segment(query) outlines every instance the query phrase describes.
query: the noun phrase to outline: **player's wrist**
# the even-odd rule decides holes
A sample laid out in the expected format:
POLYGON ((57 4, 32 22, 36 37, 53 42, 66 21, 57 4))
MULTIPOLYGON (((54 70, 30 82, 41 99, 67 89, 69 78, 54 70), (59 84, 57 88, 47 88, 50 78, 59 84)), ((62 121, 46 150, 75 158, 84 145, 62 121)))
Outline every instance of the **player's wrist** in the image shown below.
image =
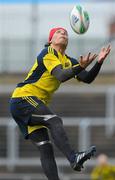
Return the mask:
POLYGON ((103 63, 103 61, 97 61, 96 63, 100 65, 104 64, 103 63))
POLYGON ((80 67, 82 67, 84 69, 89 65, 79 63, 80 67))

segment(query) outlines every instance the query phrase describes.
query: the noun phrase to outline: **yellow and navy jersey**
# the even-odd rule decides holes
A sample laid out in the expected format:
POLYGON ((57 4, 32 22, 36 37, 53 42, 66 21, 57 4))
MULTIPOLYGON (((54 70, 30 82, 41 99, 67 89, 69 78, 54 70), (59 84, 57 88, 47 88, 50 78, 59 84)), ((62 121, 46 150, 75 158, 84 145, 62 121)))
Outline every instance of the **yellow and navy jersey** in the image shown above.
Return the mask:
POLYGON ((101 166, 103 167, 99 166, 95 167, 92 172, 91 175, 91 179, 94 180, 101 180, 99 179, 106 180, 115 180, 115 166, 109 165, 104 165, 106 166, 101 166))
POLYGON ((51 73, 53 69, 57 66, 61 64, 63 69, 69 68, 73 66, 74 65, 78 64, 78 61, 66 55, 63 55, 59 52, 58 52, 50 46, 48 47, 43 49, 39 55, 38 55, 36 60, 33 66, 29 72, 27 76, 24 81, 18 84, 12 95, 12 99, 13 98, 28 96, 35 96, 37 97, 45 103, 47 104, 49 101, 53 93, 58 89, 60 85, 60 81, 55 78, 51 73))

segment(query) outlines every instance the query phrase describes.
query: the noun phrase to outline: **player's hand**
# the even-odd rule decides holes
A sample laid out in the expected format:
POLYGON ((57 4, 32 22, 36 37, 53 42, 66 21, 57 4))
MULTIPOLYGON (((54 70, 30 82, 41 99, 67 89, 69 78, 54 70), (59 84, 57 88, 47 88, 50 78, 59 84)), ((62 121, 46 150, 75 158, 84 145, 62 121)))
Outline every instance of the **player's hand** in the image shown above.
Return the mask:
POLYGON ((111 50, 111 46, 109 45, 107 48, 103 47, 100 52, 98 56, 98 63, 102 63, 108 55, 109 54, 111 50))
POLYGON ((91 54, 91 52, 89 52, 88 55, 84 56, 80 56, 80 58, 79 63, 81 67, 86 68, 90 63, 91 65, 91 62, 99 55, 95 54, 91 54))

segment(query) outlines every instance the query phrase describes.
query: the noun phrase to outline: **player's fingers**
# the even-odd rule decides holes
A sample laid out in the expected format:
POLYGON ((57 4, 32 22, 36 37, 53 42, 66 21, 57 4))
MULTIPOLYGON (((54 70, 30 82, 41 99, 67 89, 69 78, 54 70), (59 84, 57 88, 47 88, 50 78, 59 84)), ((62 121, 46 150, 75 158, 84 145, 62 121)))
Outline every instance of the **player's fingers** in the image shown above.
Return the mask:
POLYGON ((104 46, 102 49, 103 53, 106 49, 104 46))
POLYGON ((90 56, 89 62, 91 63, 98 55, 96 54, 94 54, 90 56))
POLYGON ((105 47, 102 47, 101 50, 101 52, 104 52, 105 51, 105 47))
POLYGON ((108 54, 111 50, 111 46, 109 45, 106 50, 106 51, 108 54))
POLYGON ((89 60, 91 53, 90 51, 86 57, 87 60, 89 60))
POLYGON ((105 55, 104 55, 106 59, 106 56, 110 53, 111 49, 109 48, 107 48, 104 52, 105 55))
POLYGON ((101 48, 101 52, 106 52, 110 51, 111 47, 112 46, 108 45, 107 48, 103 47, 101 48))
POLYGON ((98 55, 96 54, 95 54, 92 56, 93 61, 98 55))
POLYGON ((111 45, 110 44, 107 46, 107 50, 110 49, 111 49, 111 45))
POLYGON ((110 49, 105 53, 108 55, 110 53, 111 49, 110 49))
POLYGON ((80 59, 80 61, 83 61, 83 56, 81 54, 80 59))

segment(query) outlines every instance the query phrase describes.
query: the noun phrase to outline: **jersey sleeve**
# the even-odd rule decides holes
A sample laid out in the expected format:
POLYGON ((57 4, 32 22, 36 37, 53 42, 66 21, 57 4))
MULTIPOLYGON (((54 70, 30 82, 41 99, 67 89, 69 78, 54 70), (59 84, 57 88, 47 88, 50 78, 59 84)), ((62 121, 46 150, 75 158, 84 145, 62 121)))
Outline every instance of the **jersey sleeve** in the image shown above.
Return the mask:
POLYGON ((79 62, 75 59, 70 57, 70 59, 73 67, 74 66, 79 65, 79 62))
POLYGON ((44 64, 46 68, 49 72, 50 73, 51 73, 53 69, 57 66, 61 64, 61 62, 59 60, 54 54, 48 53, 48 54, 44 56, 43 61, 44 64))
MULTIPOLYGON (((66 55, 70 60, 72 64, 72 68, 73 67, 79 66, 79 61, 78 63, 77 59, 71 57, 66 55)), ((73 77, 79 81, 78 78, 78 76, 76 75, 73 77)))

